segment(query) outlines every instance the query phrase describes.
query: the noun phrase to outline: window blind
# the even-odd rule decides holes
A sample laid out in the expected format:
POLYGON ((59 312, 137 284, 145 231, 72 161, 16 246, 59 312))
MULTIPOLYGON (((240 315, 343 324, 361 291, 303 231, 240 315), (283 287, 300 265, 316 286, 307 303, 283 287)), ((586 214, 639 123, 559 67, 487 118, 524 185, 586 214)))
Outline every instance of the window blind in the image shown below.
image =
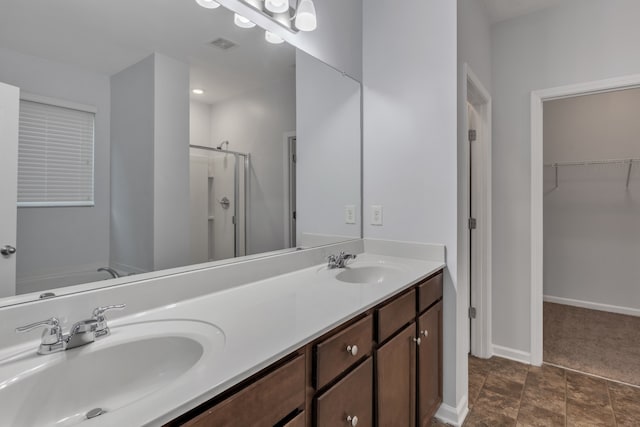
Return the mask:
POLYGON ((24 207, 35 206, 94 206, 94 129, 95 113, 53 105, 25 100, 20 100, 18 158, 18 206, 24 207))

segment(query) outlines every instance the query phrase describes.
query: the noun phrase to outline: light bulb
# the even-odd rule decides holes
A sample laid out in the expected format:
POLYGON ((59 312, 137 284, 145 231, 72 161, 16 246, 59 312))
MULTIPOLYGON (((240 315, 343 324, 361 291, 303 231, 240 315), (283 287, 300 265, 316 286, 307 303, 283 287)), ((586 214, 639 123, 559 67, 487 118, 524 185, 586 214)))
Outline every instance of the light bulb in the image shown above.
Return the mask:
POLYGON ((255 27, 256 24, 251 21, 243 16, 240 15, 236 13, 234 15, 234 22, 238 27, 245 28, 251 28, 255 27))
POLYGON ((280 44, 284 42, 284 39, 282 38, 278 35, 271 32, 267 30, 266 32, 265 30, 265 40, 270 43, 275 44, 280 44))
POLYGON ((196 88, 192 90, 192 93, 198 95, 202 95, 206 92, 202 89, 196 88))
POLYGON ((295 26, 301 31, 314 31, 317 27, 317 21, 315 8, 314 4, 312 0, 300 0, 296 11, 295 26))
POLYGON ((283 13, 288 11, 289 9, 289 0, 265 0, 265 8, 270 11, 276 13, 283 13))
POLYGON ((220 4, 215 1, 211 0, 196 0, 197 3, 201 6, 208 9, 214 9, 220 7, 220 4))

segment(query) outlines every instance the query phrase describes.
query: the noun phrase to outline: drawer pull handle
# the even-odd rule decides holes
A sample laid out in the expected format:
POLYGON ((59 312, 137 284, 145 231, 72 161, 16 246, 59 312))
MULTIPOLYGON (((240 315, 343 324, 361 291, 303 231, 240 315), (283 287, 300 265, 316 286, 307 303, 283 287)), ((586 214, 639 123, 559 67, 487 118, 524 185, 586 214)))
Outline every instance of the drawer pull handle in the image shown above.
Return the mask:
POLYGON ((356 427, 358 423, 358 417, 356 416, 347 416, 346 420, 352 427, 356 427))
POLYGON ((414 336, 413 340, 416 344, 417 345, 419 346, 421 343, 421 338, 419 337, 415 338, 414 336))
MULTIPOLYGON (((346 351, 352 355, 352 356, 356 356, 358 353, 358 347, 357 345, 353 345, 353 346, 350 345, 346 347, 346 351)), ((357 416, 356 419, 357 421, 357 416)))
POLYGON ((425 336, 423 337, 427 338, 429 334, 428 330, 424 330, 420 332, 422 336, 425 336))

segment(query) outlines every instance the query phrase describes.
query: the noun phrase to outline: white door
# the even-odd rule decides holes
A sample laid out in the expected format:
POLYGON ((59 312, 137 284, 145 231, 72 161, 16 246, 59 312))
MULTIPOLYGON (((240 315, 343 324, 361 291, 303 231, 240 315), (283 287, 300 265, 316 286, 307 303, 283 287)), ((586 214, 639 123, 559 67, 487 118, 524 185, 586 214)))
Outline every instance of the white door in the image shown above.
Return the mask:
POLYGON ((13 296, 15 292, 16 264, 15 260, 17 203, 17 162, 18 140, 19 98, 19 88, 2 83, 0 83, 0 145, 2 154, 0 157, 0 254, 0 297, 13 296))

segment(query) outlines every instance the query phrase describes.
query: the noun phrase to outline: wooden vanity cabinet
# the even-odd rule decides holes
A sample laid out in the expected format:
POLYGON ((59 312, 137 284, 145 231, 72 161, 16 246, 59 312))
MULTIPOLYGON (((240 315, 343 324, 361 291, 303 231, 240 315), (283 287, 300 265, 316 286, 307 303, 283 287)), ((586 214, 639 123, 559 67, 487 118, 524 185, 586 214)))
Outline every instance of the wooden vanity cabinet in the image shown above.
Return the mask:
POLYGON ((212 400, 174 420, 164 426, 215 427, 351 427, 425 427, 430 425, 430 421, 442 400, 442 270, 410 288, 327 333, 299 350, 212 400))

